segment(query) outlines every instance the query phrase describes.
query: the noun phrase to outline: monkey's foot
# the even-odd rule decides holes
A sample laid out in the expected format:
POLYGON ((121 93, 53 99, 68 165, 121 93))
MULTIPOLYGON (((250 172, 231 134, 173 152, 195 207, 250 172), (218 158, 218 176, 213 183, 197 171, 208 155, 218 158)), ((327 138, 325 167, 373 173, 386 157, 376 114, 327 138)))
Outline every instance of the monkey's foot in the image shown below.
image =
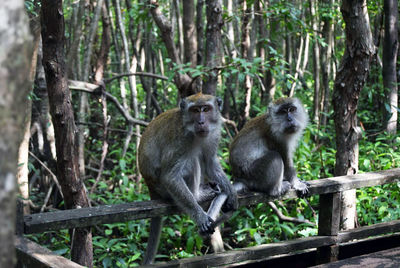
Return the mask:
POLYGON ((290 190, 292 185, 287 181, 283 181, 281 185, 280 189, 276 190, 276 189, 268 194, 271 196, 272 197, 279 197, 285 194, 290 190))
POLYGON ((205 214, 202 220, 198 222, 198 226, 200 235, 204 236, 208 236, 214 233, 215 229, 214 224, 214 220, 206 214, 205 214))
POLYGON ((292 183, 293 190, 294 188, 299 196, 300 197, 305 197, 308 193, 309 191, 308 186, 309 188, 309 183, 306 182, 299 179, 294 179, 292 183))

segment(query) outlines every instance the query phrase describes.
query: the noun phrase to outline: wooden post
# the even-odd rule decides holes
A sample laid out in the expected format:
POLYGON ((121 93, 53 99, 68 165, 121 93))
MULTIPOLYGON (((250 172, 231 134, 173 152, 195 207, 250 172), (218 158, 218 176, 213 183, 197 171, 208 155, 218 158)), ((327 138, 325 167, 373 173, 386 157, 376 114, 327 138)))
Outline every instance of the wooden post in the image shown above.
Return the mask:
MULTIPOLYGON (((318 236, 337 236, 339 231, 340 219, 340 198, 341 192, 320 195, 320 200, 318 226, 318 236)), ((338 260, 339 247, 336 243, 335 245, 319 247, 317 250, 317 258, 316 260, 317 264, 327 263, 338 260)))
POLYGON ((22 200, 18 198, 16 199, 17 203, 16 210, 17 208, 16 215, 16 227, 15 231, 16 235, 23 235, 24 231, 24 204, 22 200))

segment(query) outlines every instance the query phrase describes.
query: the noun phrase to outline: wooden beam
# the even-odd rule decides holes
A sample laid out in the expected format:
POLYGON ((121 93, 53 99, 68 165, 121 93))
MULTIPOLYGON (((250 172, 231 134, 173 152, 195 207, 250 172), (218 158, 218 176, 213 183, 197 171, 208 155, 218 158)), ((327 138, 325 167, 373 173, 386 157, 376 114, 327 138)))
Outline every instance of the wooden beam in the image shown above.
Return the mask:
POLYGON ((366 237, 381 235, 391 233, 400 232, 400 220, 395 220, 393 221, 375 224, 370 226, 366 226, 340 232, 339 231, 338 238, 338 242, 341 243, 351 241, 355 239, 359 239, 368 238, 366 237))
POLYGON ((66 267, 75 268, 82 268, 84 267, 61 256, 57 255, 53 253, 48 249, 43 247, 24 237, 20 236, 15 236, 15 244, 18 262, 19 264, 23 264, 24 267, 43 267, 62 268, 66 267))
MULTIPOLYGON (((175 206, 161 201, 144 201, 113 205, 105 205, 93 207, 34 214, 28 215, 24 217, 25 226, 24 233, 35 233, 80 227, 84 227, 107 223, 124 222, 139 219, 149 218, 161 215, 169 215, 179 213, 179 209, 175 206)), ((396 169, 345 176, 310 181, 309 195, 326 194, 364 187, 380 185, 394 182, 400 179, 400 168, 396 169)), ((240 206, 243 206, 277 200, 264 194, 251 192, 240 196, 239 200, 240 206)), ((296 192, 292 189, 284 196, 279 199, 297 198, 296 192)))
POLYGON ((194 257, 180 260, 161 263, 157 263, 149 267, 213 267, 223 265, 227 265, 241 262, 246 260, 247 261, 255 260, 275 255, 290 253, 307 249, 330 245, 336 243, 335 238, 328 236, 313 236, 315 237, 310 237, 287 241, 262 245, 236 250, 232 250, 219 253, 210 254, 203 256, 194 257))

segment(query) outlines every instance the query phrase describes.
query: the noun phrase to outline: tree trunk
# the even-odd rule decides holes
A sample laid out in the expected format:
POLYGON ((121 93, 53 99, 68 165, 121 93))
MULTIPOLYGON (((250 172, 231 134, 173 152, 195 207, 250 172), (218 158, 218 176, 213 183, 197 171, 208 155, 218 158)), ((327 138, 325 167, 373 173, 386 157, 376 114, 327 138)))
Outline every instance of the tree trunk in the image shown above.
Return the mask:
MULTIPOLYGON (((242 33, 241 38, 241 53, 242 58, 247 60, 251 57, 250 48, 250 20, 251 10, 248 6, 246 0, 242 0, 242 22, 241 29, 242 33)), ((243 105, 243 109, 241 112, 240 120, 239 124, 239 128, 243 127, 245 123, 250 117, 250 113, 252 86, 251 79, 249 75, 245 75, 244 83, 243 86, 245 94, 245 101, 243 105)))
POLYGON ((81 67, 79 57, 80 59, 79 49, 81 40, 82 32, 82 22, 85 12, 86 0, 80 0, 78 3, 74 4, 73 11, 73 22, 71 28, 71 36, 72 42, 70 46, 67 54, 68 66, 68 76, 75 80, 81 80, 81 67))
POLYGON ((182 0, 183 6, 183 23, 184 45, 184 62, 186 63, 190 62, 192 68, 196 67, 197 63, 197 40, 195 20, 195 5, 194 0, 182 0))
MULTIPOLYGON (((332 19, 328 16, 324 16, 323 19, 324 24, 322 34, 325 41, 327 45, 322 48, 321 58, 322 66, 322 76, 323 104, 322 111, 323 111, 321 119, 321 125, 326 126, 328 118, 328 113, 330 110, 330 104, 329 106, 330 98, 330 91, 329 82, 331 78, 332 55, 333 43, 334 42, 333 35, 333 26, 332 19)), ((324 0, 323 4, 325 9, 326 10, 330 10, 333 8, 334 0, 324 0)))
POLYGON ((28 23, 28 19, 25 13, 24 1, 6 0, 2 2, 2 21, 0 27, 0 120, 2 127, 0 127, 0 224, 1 228, 0 235, 0 267, 14 267, 15 261, 14 235, 15 231, 16 197, 16 178, 18 159, 18 147, 21 142, 25 117, 25 109, 20 109, 27 106, 27 94, 30 89, 29 73, 31 65, 30 62, 32 54, 32 39, 29 32, 28 23))
MULTIPOLYGON (((370 67, 371 60, 375 52, 369 22, 366 0, 343 0, 341 10, 346 26, 345 30, 346 36, 346 46, 342 61, 335 80, 333 96, 334 115, 336 134, 336 143, 337 147, 335 171, 335 176, 354 174, 358 172, 358 140, 360 132, 357 119, 357 106, 359 96, 367 77, 370 67)), ((343 200, 351 200, 351 202, 342 201, 341 220, 342 228, 347 229, 354 227, 355 217, 355 190, 343 193, 343 200)))
MULTIPOLYGON (((151 5, 150 10, 153 18, 161 32, 161 36, 166 47, 168 55, 172 62, 178 65, 181 65, 181 61, 177 50, 174 42, 174 38, 173 29, 171 24, 168 20, 162 13, 160 9, 157 1, 151 0, 149 5, 151 5)), ((181 98, 195 93, 196 90, 189 75, 181 73, 179 69, 175 73, 174 80, 177 87, 179 91, 181 98)))
POLYGON ((313 32, 314 36, 313 49, 314 54, 313 57, 313 63, 314 85, 314 98, 313 117, 313 121, 319 126, 320 104, 320 53, 318 41, 318 33, 319 31, 318 26, 318 22, 316 14, 316 6, 315 6, 318 1, 310 0, 310 9, 312 25, 313 32))
POLYGON ((215 95, 217 87, 218 81, 218 71, 214 68, 221 64, 222 57, 221 30, 223 24, 222 15, 222 0, 206 0, 206 14, 207 18, 206 35, 205 60, 205 64, 209 69, 207 77, 204 78, 203 93, 208 94, 215 95))
MULTIPOLYGON (((42 18, 43 58, 43 64, 45 71, 51 113, 55 130, 57 158, 57 176, 63 191, 65 205, 67 209, 88 207, 89 203, 83 182, 80 176, 79 171, 77 148, 75 141, 75 136, 76 130, 69 89, 67 85, 66 71, 64 50, 65 39, 64 32, 64 20, 62 4, 62 0, 56 1, 42 0, 42 18)), ((73 230, 72 240, 71 256, 72 260, 80 264, 88 267, 92 267, 93 256, 92 249, 92 238, 90 228, 78 228, 73 230)))
POLYGON ((203 16, 204 4, 204 0, 197 0, 196 9, 196 14, 197 44, 197 64, 201 65, 202 63, 203 65, 204 45, 204 41, 203 43, 204 35, 204 23, 203 16))
POLYGON ((398 114, 397 110, 398 104, 398 98, 397 77, 396 68, 398 48, 398 0, 384 0, 384 13, 385 21, 384 28, 383 59, 383 67, 382 71, 384 87, 387 93, 389 107, 386 112, 389 119, 386 125, 386 131, 391 134, 396 134, 397 130, 397 122, 398 114))
MULTIPOLYGON (((85 145, 85 132, 87 131, 87 127, 84 123, 87 121, 88 105, 89 105, 87 93, 82 92, 80 98, 80 103, 78 115, 78 120, 81 124, 79 128, 78 137, 79 166, 79 170, 82 177, 85 175, 85 155, 84 151, 85 145)), ((92 49, 95 37, 97 30, 99 18, 101 13, 101 9, 103 4, 103 0, 99 0, 96 7, 93 18, 90 25, 89 36, 85 45, 85 53, 83 61, 83 68, 81 77, 82 81, 89 82, 89 77, 90 61, 92 54, 92 49)))

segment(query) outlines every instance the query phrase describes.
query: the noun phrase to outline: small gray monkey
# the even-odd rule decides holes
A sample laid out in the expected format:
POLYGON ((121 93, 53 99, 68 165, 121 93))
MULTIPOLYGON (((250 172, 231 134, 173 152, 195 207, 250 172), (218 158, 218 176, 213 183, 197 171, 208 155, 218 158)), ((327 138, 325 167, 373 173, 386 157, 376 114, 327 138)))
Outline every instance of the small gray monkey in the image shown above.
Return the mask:
POLYGON ((284 194, 292 187, 299 192, 300 196, 308 193, 308 184, 297 177, 293 162, 293 156, 299 140, 308 122, 308 116, 301 102, 296 98, 280 98, 269 105, 266 114, 257 117, 249 121, 238 134, 234 139, 230 147, 230 163, 237 190, 249 190, 267 193, 271 196, 280 196, 284 194))

